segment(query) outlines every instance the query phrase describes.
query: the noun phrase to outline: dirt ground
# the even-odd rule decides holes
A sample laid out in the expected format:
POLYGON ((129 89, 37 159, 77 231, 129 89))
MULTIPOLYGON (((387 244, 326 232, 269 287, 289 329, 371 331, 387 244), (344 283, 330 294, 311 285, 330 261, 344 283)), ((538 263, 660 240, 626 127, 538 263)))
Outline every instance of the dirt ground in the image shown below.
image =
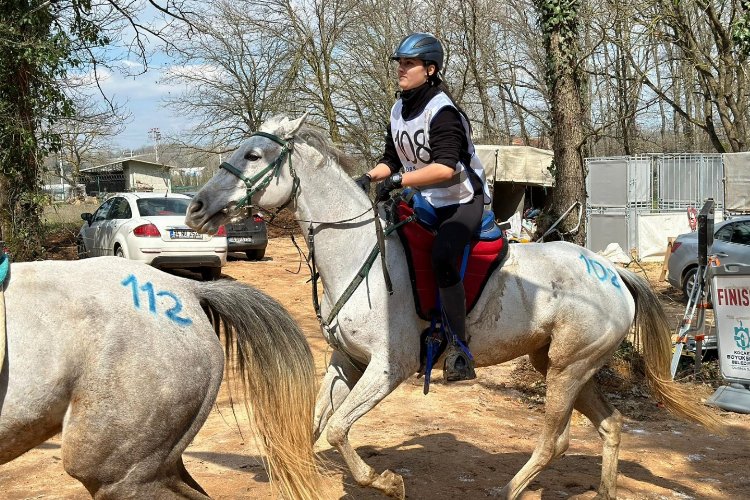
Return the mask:
MULTIPOLYGON (((411 378, 355 425, 350 435, 352 446, 379 472, 389 467, 404 476, 408 499, 492 498, 531 455, 543 418, 543 383, 527 370, 523 359, 501 366, 479 369, 477 381, 447 386, 436 372, 429 396, 422 395, 422 381, 411 378)), ((750 416, 715 410, 729 425, 729 435, 722 437, 709 434, 700 427, 673 419, 635 387, 624 390, 620 387, 609 398, 625 414, 618 481, 619 499, 747 498, 750 487, 750 416)), ((273 498, 249 431, 241 405, 231 409, 225 386, 207 422, 184 455, 187 469, 214 498, 273 498)), ((311 304, 307 270, 289 239, 275 238, 270 241, 265 260, 256 263, 234 258, 224 270, 224 276, 254 285, 281 301, 302 326, 312 346, 321 377, 330 353, 320 334, 311 304)), ((601 444, 594 427, 577 412, 573 420, 570 449, 533 480, 523 499, 593 498, 599 482, 601 444)), ((59 435, 10 463, 0 466, 0 498, 89 498, 85 489, 63 471, 59 435)), ((343 466, 342 458, 322 440, 316 446, 334 468, 326 497, 366 499, 383 497, 358 487, 343 466)), ((666 307, 672 324, 677 324, 685 305, 658 280, 660 265, 644 266, 666 307)), ((693 383, 697 403, 713 392, 707 383, 693 383)), ((59 255, 70 254, 64 247, 59 255)))

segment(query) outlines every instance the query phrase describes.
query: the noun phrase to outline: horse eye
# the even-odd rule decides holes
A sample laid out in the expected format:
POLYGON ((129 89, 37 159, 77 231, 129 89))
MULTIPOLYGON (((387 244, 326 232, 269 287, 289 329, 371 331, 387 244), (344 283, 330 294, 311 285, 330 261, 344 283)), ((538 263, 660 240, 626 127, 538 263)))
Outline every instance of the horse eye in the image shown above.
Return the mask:
POLYGON ((249 152, 243 157, 247 160, 253 162, 258 161, 261 157, 253 152, 249 152))

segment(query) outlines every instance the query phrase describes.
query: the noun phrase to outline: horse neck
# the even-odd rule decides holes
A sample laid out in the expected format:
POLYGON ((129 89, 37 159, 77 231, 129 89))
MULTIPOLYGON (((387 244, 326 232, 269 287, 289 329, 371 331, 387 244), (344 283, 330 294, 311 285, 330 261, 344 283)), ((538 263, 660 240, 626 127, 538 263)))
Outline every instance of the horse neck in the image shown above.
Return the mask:
POLYGON ((314 247, 316 262, 327 294, 335 295, 347 286, 364 261, 376 242, 376 236, 370 201, 348 180, 348 176, 332 157, 323 162, 318 152, 317 161, 309 161, 297 168, 297 174, 300 179, 300 187, 295 214, 303 233, 307 239, 311 222, 314 229, 314 247), (339 224, 319 224, 323 222, 333 222, 346 220, 354 218, 354 220, 339 224))

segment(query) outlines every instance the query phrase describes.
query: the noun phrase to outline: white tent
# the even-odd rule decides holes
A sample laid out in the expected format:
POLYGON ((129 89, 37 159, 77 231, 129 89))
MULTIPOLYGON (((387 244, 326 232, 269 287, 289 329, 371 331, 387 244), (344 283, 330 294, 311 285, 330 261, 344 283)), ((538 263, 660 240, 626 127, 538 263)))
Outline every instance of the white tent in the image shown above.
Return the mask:
POLYGON ((551 187, 553 183, 553 177, 549 170, 553 157, 553 151, 525 146, 475 145, 476 151, 483 165, 488 182, 507 182, 528 184, 551 187))

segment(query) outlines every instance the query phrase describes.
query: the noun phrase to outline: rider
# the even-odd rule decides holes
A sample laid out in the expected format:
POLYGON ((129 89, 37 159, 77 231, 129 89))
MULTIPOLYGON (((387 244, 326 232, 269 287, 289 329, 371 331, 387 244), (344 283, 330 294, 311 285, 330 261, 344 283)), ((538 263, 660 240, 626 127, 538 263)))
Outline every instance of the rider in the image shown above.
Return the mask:
MULTIPOLYGON (((355 181, 367 192, 371 181, 382 181, 377 190, 378 200, 388 199, 391 190, 409 186, 418 190, 435 211, 438 219, 437 231, 432 252, 432 267, 438 284, 441 302, 450 330, 465 345, 469 345, 465 330, 466 310, 465 293, 459 270, 460 258, 472 235, 481 223, 484 204, 491 203, 483 166, 474 152, 469 121, 465 113, 454 101, 440 75, 444 60, 444 52, 440 41, 429 33, 413 33, 402 40, 391 57, 398 65, 398 82, 401 92, 391 111, 384 154, 376 166, 355 181)), ((473 360, 452 340, 448 347, 445 364, 446 381, 469 380, 476 377, 473 360)))

